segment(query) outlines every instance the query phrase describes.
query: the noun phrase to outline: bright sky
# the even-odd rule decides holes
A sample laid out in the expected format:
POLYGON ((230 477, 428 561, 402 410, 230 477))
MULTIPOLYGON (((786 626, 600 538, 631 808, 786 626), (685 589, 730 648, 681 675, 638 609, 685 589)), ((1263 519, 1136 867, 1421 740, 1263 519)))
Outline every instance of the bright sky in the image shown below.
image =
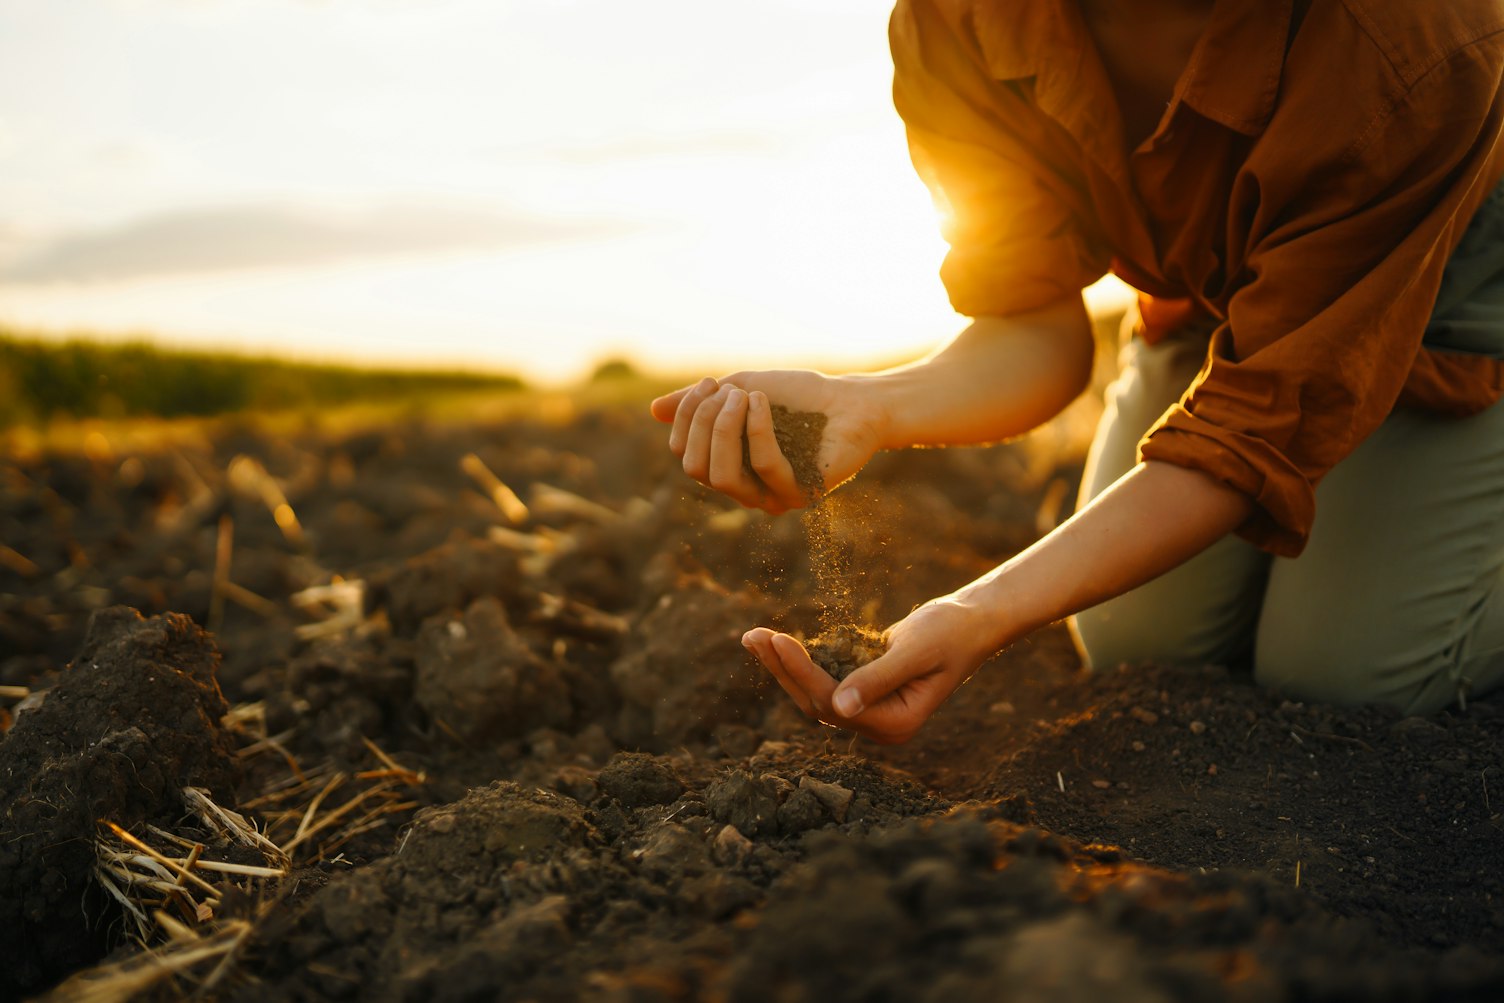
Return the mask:
POLYGON ((871 0, 766 0, 753 6, 677 0, 0 0, 0 325, 55 331, 79 330, 307 357, 465 365, 564 380, 617 353, 672 371, 808 364, 860 367, 925 350, 960 327, 935 276, 943 250, 928 196, 912 172, 891 102, 885 4, 871 0))

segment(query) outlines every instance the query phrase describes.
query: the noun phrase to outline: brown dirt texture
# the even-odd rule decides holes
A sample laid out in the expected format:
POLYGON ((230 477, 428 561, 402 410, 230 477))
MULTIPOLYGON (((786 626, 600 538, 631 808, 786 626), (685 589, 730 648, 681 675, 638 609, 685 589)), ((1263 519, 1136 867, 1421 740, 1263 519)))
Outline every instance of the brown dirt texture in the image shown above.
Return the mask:
POLYGON ((1244 1000, 1500 1000, 1504 990, 1504 701, 1491 696, 1427 719, 1297 702, 1257 688, 1236 668, 1145 665, 1085 675, 1060 628, 1045 630, 989 661, 907 746, 881 749, 804 719, 738 642, 757 623, 813 637, 825 626, 835 553, 849 623, 887 624, 1026 547, 1079 472, 1028 443, 882 455, 826 502, 828 549, 813 551, 802 520, 746 511, 684 479, 645 408, 553 406, 542 417, 467 424, 405 419, 354 432, 223 422, 148 441, 102 425, 78 450, 15 448, 0 456, 0 953, 0 998, 269 1000, 743 1001, 1244 1000))
POLYGON ((836 680, 843 680, 858 668, 863 667, 887 651, 887 644, 880 629, 852 624, 844 624, 825 631, 805 643, 812 660, 836 680))
POLYGON ((795 480, 809 499, 817 500, 825 494, 824 474, 819 464, 819 454, 828 417, 822 412, 795 411, 774 403, 770 408, 774 427, 775 438, 781 451, 792 467, 795 480))

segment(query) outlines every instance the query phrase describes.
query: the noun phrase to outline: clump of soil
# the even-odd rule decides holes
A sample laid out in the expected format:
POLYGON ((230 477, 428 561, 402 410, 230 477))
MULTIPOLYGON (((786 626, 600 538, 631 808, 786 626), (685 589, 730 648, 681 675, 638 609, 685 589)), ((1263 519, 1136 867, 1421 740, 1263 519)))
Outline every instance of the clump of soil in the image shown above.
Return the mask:
POLYGON ((794 411, 775 403, 771 408, 775 437, 781 451, 792 467, 796 482, 810 500, 818 500, 825 492, 824 478, 818 460, 827 418, 823 412, 794 411))
POLYGON ((666 594, 636 622, 620 656, 609 666, 609 676, 621 699, 621 709, 613 732, 627 745, 650 750, 667 750, 688 741, 705 741, 719 724, 756 722, 773 696, 774 687, 766 674, 747 658, 740 640, 748 625, 768 621, 773 613, 767 600, 748 591, 729 592, 710 578, 684 576, 677 591, 666 594))
POLYGON ((519 737, 534 728, 566 726, 574 713, 567 679, 557 668, 537 656, 513 631, 501 602, 490 595, 473 601, 460 617, 431 617, 418 632, 414 697, 422 708, 464 740, 519 737))
POLYGON ((0 996, 28 992, 105 953, 98 917, 112 909, 93 884, 95 827, 102 818, 128 828, 144 822, 170 826, 184 811, 182 788, 195 785, 223 793, 230 785, 233 758, 218 722, 228 709, 214 676, 218 658, 211 637, 178 613, 143 620, 134 610, 116 606, 94 615, 81 653, 39 706, 18 715, 0 750, 0 930, 0 996))
POLYGON ((827 630, 805 644, 813 661, 836 680, 843 680, 854 671, 876 659, 887 651, 887 643, 882 633, 871 627, 852 624, 843 624, 827 630))
POLYGON ((480 596, 508 596, 515 590, 520 577, 517 554, 486 540, 463 540, 442 545, 406 562, 373 575, 364 600, 369 610, 384 605, 394 627, 401 633, 412 634, 428 617, 450 610, 463 608, 480 596))

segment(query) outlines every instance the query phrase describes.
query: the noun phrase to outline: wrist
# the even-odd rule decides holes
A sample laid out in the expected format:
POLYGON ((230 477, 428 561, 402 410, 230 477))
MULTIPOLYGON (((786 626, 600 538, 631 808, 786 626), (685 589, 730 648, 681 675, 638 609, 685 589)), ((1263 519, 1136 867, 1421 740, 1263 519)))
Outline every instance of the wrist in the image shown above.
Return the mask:
POLYGON ((1028 631, 1016 621, 1015 610, 989 575, 936 600, 952 608, 961 620, 952 634, 963 646, 969 666, 974 667, 1009 645, 1028 631))
POLYGON ((875 450, 892 450, 908 448, 920 442, 909 422, 915 412, 914 402, 915 380, 912 371, 907 369, 873 373, 858 373, 834 377, 841 384, 840 392, 852 402, 852 408, 861 412, 874 438, 875 450))
POLYGON ((858 417, 858 423, 865 431, 873 451, 903 448, 913 443, 903 441, 899 418, 903 411, 896 399, 895 389, 888 373, 856 373, 830 377, 834 384, 836 393, 843 402, 843 409, 858 417))

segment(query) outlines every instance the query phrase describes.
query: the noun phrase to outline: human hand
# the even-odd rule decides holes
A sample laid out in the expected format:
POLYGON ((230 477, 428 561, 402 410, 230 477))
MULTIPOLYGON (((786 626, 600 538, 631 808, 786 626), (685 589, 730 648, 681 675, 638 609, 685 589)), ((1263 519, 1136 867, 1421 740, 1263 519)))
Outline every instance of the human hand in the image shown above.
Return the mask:
POLYGON ((982 610, 962 598, 949 595, 922 605, 886 631, 887 652, 838 683, 812 661, 805 647, 794 637, 760 626, 745 633, 743 643, 768 670, 806 715, 857 733, 885 745, 907 742, 933 713, 997 648, 989 639, 998 636, 982 610))
POLYGON ((834 377, 811 371, 738 372, 718 380, 709 377, 652 401, 651 410, 656 419, 673 425, 668 444, 689 476, 748 507, 760 508, 774 514, 805 506, 812 500, 797 482, 791 466, 780 450, 773 429, 771 406, 774 402, 795 411, 822 411, 827 418, 817 462, 826 492, 853 476, 882 445, 886 418, 871 384, 859 377, 834 377))

